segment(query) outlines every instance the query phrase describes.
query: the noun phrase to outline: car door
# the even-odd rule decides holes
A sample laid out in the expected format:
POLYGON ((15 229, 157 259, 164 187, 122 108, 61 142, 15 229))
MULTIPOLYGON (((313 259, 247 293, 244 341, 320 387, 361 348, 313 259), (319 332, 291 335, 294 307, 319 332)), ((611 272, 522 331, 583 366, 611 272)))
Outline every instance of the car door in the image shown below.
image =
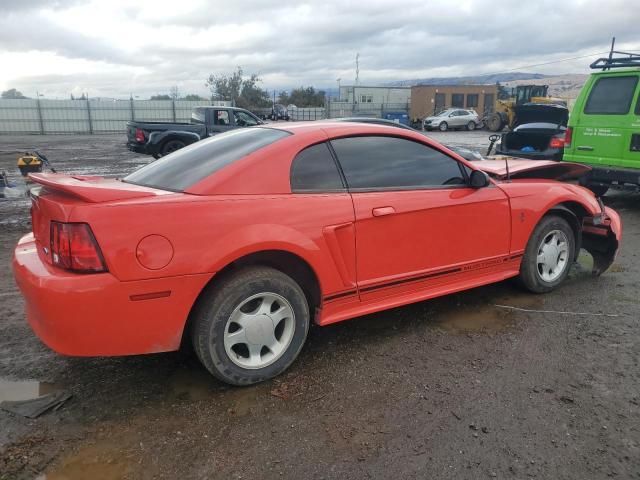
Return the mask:
POLYGON ((424 143, 396 136, 360 136, 334 139, 331 143, 343 172, 354 203, 356 229, 357 281, 362 301, 414 289, 423 289, 441 282, 447 282, 476 270, 480 273, 499 267, 510 248, 510 209, 507 197, 502 190, 492 185, 486 188, 474 189, 467 185, 468 168, 453 158, 424 143))
POLYGON ((211 118, 210 122, 209 135, 215 135, 219 133, 223 133, 230 130, 235 129, 228 109, 211 109, 211 118))

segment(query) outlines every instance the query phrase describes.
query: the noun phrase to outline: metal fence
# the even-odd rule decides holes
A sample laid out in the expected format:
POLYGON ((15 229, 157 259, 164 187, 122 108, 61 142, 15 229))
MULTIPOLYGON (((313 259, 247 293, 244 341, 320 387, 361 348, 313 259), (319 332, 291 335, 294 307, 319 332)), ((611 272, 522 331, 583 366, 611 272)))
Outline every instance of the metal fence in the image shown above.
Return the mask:
POLYGON ((133 120, 152 121, 188 122, 194 107, 204 105, 229 105, 230 102, 209 101, 157 100, 61 100, 27 99, 16 100, 2 99, 0 103, 0 134, 68 134, 119 133, 125 131, 125 122, 133 120))
POLYGON ((409 114, 409 103, 359 103, 337 102, 329 102, 327 105, 327 118, 358 117, 363 117, 386 118, 387 114, 409 114))
MULTIPOLYGON (((92 99, 88 100, 0 99, 0 134, 91 134, 124 132, 126 122, 131 120, 150 121, 188 122, 193 108, 202 105, 213 105, 228 106, 231 102, 209 101, 159 100, 110 100, 92 99)), ((325 107, 309 108, 289 108, 290 119, 294 121, 310 121, 328 118, 355 117, 367 117, 386 118, 387 114, 409 113, 409 104, 384 104, 328 102, 325 107)))

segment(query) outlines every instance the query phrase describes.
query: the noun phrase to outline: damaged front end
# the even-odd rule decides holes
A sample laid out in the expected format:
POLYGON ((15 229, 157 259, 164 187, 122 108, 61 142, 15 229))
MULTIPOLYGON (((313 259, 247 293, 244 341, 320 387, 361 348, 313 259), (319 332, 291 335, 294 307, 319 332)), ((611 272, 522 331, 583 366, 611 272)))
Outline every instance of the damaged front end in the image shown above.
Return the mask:
POLYGON ((592 271, 593 275, 599 276, 609 268, 615 259, 619 248, 622 232, 622 226, 619 215, 613 210, 603 205, 601 200, 598 198, 601 208, 601 213, 592 217, 586 217, 583 219, 582 232, 582 247, 591 254, 593 261, 593 267, 592 271))

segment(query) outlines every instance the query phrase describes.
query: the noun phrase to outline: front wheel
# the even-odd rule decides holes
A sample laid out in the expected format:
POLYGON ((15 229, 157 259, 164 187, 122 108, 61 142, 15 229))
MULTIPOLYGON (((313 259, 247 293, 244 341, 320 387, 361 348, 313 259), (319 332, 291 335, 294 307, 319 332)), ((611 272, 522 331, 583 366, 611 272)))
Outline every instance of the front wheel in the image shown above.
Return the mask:
POLYGON ((470 121, 467 125, 467 129, 468 131, 472 131, 475 130, 476 126, 476 123, 472 121, 470 121))
POLYGON ((303 291, 295 281, 280 271, 266 267, 251 267, 236 272, 205 290, 193 314, 192 342, 197 355, 206 368, 215 376, 224 382, 235 385, 249 385, 275 377, 287 369, 299 354, 306 339, 310 320, 309 307, 303 291))
POLYGON ((525 288, 535 293, 545 293, 553 290, 564 281, 568 274, 575 255, 575 236, 573 230, 564 218, 554 215, 550 215, 543 218, 536 227, 529 240, 522 261, 519 279, 525 288))
POLYGON ((443 132, 448 130, 448 126, 447 122, 441 122, 439 126, 438 125, 439 130, 443 132))

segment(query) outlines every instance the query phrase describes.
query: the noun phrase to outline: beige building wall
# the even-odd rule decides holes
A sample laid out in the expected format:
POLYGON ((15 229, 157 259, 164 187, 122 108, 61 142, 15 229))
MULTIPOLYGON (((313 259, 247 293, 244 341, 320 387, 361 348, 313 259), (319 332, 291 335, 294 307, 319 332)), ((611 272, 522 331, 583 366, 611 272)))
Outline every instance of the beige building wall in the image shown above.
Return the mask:
POLYGON ((487 111, 492 111, 495 107, 495 102, 497 98, 497 85, 459 85, 455 86, 435 85, 425 85, 411 87, 410 114, 411 119, 421 119, 433 115, 446 108, 454 107, 474 109, 481 117, 487 111), (454 101, 458 102, 454 106, 454 101))

